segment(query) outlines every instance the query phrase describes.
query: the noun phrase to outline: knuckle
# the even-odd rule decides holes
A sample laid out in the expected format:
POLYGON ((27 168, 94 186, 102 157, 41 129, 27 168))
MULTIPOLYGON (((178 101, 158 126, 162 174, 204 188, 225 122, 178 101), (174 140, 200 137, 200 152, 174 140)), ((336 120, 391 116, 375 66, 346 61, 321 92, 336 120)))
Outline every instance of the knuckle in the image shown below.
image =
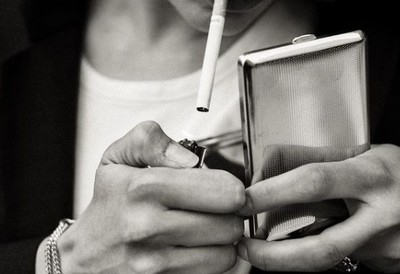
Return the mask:
POLYGON ((135 126, 130 133, 131 136, 135 146, 139 148, 144 148, 145 145, 153 140, 157 133, 161 131, 161 129, 160 125, 153 121, 144 121, 135 126))
POLYGON ((123 233, 122 237, 125 243, 140 242, 149 242, 158 235, 161 228, 158 220, 160 219, 157 213, 153 212, 150 210, 145 210, 140 214, 136 215, 134 220, 132 220, 132 216, 125 216, 125 221, 123 227, 123 233))
POLYGON ((105 183, 109 180, 106 179, 108 175, 108 170, 107 170, 109 166, 101 166, 103 167, 98 167, 95 173, 95 190, 99 188, 103 188, 105 183))
POLYGON ((315 197, 316 200, 324 200, 329 194, 331 190, 331 185, 329 179, 328 173, 325 167, 321 164, 311 164, 306 166, 304 170, 305 174, 309 179, 306 184, 300 184, 302 189, 299 189, 299 193, 309 196, 315 197))
MULTIPOLYGON (((365 177, 365 181, 363 183, 364 188, 360 190, 368 191, 377 187, 385 186, 390 181, 391 175, 390 169, 384 161, 378 157, 371 158, 370 156, 359 157, 360 164, 368 171, 365 177), (375 186, 372 189, 371 186, 375 186)), ((353 158, 348 160, 354 160, 353 158)))
MULTIPOLYGON (((385 160, 379 157, 373 157, 367 154, 368 155, 361 155, 357 160, 362 168, 364 172, 363 180, 357 185, 357 191, 362 198, 371 203, 379 196, 375 195, 379 192, 383 193, 387 193, 388 190, 391 191, 394 189, 392 187, 394 183, 393 179, 392 169, 385 160)), ((355 161, 354 157, 353 159, 348 159, 355 161)))
POLYGON ((130 267, 133 272, 133 273, 148 274, 155 274, 162 273, 167 270, 167 260, 165 260, 164 256, 156 252, 154 252, 150 255, 145 254, 147 255, 136 256, 136 258, 132 258, 130 261, 130 267))
POLYGON ((115 193, 119 191, 124 184, 125 183, 120 181, 123 180, 121 176, 117 176, 123 171, 119 167, 111 165, 104 165, 106 166, 101 166, 97 168, 95 176, 95 181, 94 188, 93 199, 103 199, 107 196, 110 196, 111 193, 115 193), (116 179, 120 180, 118 184, 115 184, 116 179))
POLYGON ((137 169, 133 174, 132 172, 131 180, 129 185, 128 190, 129 195, 132 200, 144 199, 153 193, 157 183, 159 177, 155 173, 155 171, 151 169, 146 168, 144 169, 137 169))
POLYGON ((369 169, 372 171, 372 175, 370 176, 373 182, 370 182, 370 184, 378 185, 380 186, 384 186, 389 185, 387 184, 391 182, 392 175, 390 171, 390 169, 384 161, 380 159, 377 159, 374 164, 375 168, 369 169))
POLYGON ((223 183, 223 188, 227 190, 229 190, 230 196, 230 198, 226 201, 228 202, 227 206, 229 210, 235 211, 239 209, 244 206, 245 202, 245 189, 243 184, 240 180, 230 173, 226 171, 220 171, 220 173, 219 178, 222 185, 223 183))
POLYGON ((164 162, 167 157, 166 155, 166 151, 171 141, 171 139, 166 136, 162 130, 160 125, 153 121, 144 121, 139 124, 133 129, 131 133, 133 137, 134 146, 142 153, 144 157, 151 157, 153 165, 159 165, 164 162))
POLYGON ((111 177, 112 179, 112 174, 110 173, 113 173, 113 166, 101 166, 97 168, 95 175, 96 180, 101 181, 107 182, 111 177))
POLYGON ((144 121, 135 126, 131 132, 131 133, 134 138, 134 140, 137 140, 142 142, 144 141, 156 131, 160 130, 161 128, 159 124, 153 121, 144 121))

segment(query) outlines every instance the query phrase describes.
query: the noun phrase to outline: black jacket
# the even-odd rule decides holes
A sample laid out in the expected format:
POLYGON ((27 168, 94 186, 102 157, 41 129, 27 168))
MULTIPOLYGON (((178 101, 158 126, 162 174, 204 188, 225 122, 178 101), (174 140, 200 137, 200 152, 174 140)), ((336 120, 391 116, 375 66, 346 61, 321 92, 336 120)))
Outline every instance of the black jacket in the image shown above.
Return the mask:
MULTIPOLYGON (((0 273, 34 273, 35 256, 38 245, 57 225, 60 219, 72 216, 76 114, 80 59, 85 13, 85 0, 0 0, 0 273)), ((365 30, 369 42, 370 96, 370 115, 372 142, 400 144, 400 134, 397 128, 400 124, 399 43, 394 4, 380 2, 380 6, 376 7, 364 2, 336 1, 322 1, 319 3, 321 14, 318 34, 330 34, 358 29, 365 30), (383 20, 377 20, 379 13, 385 14, 383 20)), ((214 157, 209 157, 209 166, 225 165, 214 157)))

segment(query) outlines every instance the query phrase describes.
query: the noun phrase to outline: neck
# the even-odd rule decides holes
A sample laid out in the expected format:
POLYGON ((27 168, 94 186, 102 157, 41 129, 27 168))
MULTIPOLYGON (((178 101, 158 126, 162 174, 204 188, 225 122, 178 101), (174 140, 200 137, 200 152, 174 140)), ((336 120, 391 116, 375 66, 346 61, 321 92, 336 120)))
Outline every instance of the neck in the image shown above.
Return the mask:
MULTIPOLYGON (((87 25, 84 55, 95 68, 102 74, 112 78, 126 80, 163 80, 175 78, 188 74, 201 68, 207 38, 207 34, 198 31, 188 25, 167 0, 92 0, 87 25)), ((264 24, 264 33, 270 37, 270 43, 264 46, 269 46, 286 42, 297 35, 312 31, 310 16, 313 12, 308 1, 294 1, 299 5, 295 5, 289 1, 277 1, 272 7, 276 12, 270 14, 264 24)), ((221 49, 221 54, 225 51, 236 41, 237 37, 224 37, 221 49)))
POLYGON ((142 0, 115 0, 111 1, 107 0, 93 0, 91 4, 89 16, 89 31, 101 31, 105 34, 111 34, 117 36, 114 38, 124 39, 139 45, 143 46, 147 49, 166 42, 172 30, 179 40, 183 38, 189 39, 199 35, 186 25, 168 1, 142 0))
POLYGON ((167 1, 143 0, 94 0, 91 4, 86 34, 85 49, 85 55, 98 71, 107 76, 114 78, 128 80, 158 80, 172 78, 186 74, 197 69, 201 66, 202 56, 206 40, 206 35, 191 28, 167 1))

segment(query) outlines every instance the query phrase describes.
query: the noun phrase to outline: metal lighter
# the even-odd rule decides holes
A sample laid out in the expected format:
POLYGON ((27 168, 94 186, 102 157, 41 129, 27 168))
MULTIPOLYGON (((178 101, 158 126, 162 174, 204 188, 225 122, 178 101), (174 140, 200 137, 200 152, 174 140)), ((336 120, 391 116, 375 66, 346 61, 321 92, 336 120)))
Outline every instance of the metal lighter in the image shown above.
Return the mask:
POLYGON ((193 167, 196 168, 200 168, 203 166, 206 152, 206 148, 202 146, 200 146, 193 140, 189 140, 185 138, 178 143, 195 154, 199 157, 199 162, 193 167))

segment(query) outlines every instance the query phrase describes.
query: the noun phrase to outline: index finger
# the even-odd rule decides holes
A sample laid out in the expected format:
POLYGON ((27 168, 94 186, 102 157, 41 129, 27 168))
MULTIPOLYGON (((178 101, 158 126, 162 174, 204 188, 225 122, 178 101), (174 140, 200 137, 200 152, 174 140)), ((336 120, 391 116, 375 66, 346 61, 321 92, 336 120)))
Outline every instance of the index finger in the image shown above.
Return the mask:
POLYGON ((170 208, 189 210, 214 213, 232 213, 243 206, 245 197, 244 192, 244 187, 241 181, 226 171, 206 169, 181 169, 159 168, 152 168, 150 169, 132 169, 130 181, 132 181, 128 190, 131 198, 135 200, 144 200, 148 199, 152 201, 156 200, 163 206, 170 208))
POLYGON ((347 198, 360 198, 375 178, 376 170, 371 170, 371 165, 365 164, 361 164, 357 158, 353 158, 341 162, 323 163, 318 163, 302 166, 286 173, 280 175, 260 182, 246 189, 246 204, 238 213, 242 215, 250 215, 269 210, 286 205, 317 202, 330 199, 347 198))

